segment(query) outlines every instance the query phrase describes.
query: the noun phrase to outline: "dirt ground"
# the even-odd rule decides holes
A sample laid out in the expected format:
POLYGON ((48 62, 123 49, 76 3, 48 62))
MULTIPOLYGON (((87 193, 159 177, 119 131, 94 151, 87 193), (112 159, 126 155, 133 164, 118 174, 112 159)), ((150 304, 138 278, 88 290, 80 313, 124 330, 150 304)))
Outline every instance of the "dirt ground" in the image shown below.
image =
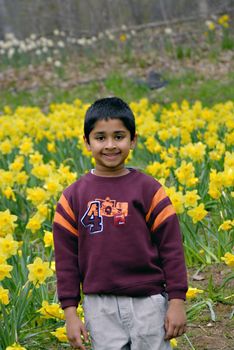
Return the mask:
POLYGON ((142 54, 140 59, 135 58, 135 62, 126 62, 118 57, 110 56, 107 62, 105 57, 100 57, 95 60, 88 60, 84 57, 79 57, 79 65, 76 58, 67 63, 62 77, 55 72, 53 65, 45 63, 38 65, 31 65, 23 67, 20 69, 8 68, 0 72, 0 87, 2 90, 7 89, 11 90, 15 93, 22 91, 34 91, 41 87, 55 87, 63 89, 70 89, 79 85, 86 84, 92 82, 104 81, 109 74, 116 71, 124 76, 136 81, 146 78, 149 71, 153 71, 170 74, 179 74, 185 71, 192 71, 201 77, 208 79, 210 78, 220 80, 230 72, 234 70, 234 52, 230 51, 221 54, 218 61, 213 62, 205 57, 204 58, 184 59, 183 62, 176 60, 172 57, 166 56, 159 57, 152 53, 142 54))
MULTIPOLYGON (((211 320, 211 314, 209 308, 205 308, 197 314, 196 318, 191 321, 188 321, 187 334, 186 333, 187 338, 184 337, 178 338, 178 350, 185 350, 194 349, 191 347, 193 346, 195 350, 234 350, 234 318, 232 314, 234 309, 234 279, 233 270, 222 264, 217 264, 208 266, 203 270, 197 274, 195 269, 189 269, 189 282, 190 286, 205 290, 201 298, 207 299, 213 299, 213 308, 216 320, 214 321, 211 320), (232 274, 233 278, 223 289, 219 289, 225 279, 232 274), (232 295, 232 297, 225 300, 224 298, 232 295), (192 344, 192 346, 189 344, 189 340, 192 344)), ((193 303, 197 302, 194 300, 186 303, 188 308, 192 302, 193 303)))

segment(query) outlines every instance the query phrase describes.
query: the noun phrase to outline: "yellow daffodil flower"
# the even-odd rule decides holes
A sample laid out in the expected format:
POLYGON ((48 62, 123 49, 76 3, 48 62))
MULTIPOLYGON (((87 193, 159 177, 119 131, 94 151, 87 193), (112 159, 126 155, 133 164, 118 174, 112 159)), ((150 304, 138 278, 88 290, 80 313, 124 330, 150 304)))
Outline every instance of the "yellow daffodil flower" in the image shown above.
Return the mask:
POLYGON ((43 238, 45 245, 45 247, 53 247, 54 245, 53 239, 53 235, 52 232, 45 230, 44 231, 44 238, 43 238))
POLYGON ((42 303, 42 307, 36 312, 40 312, 40 313, 43 317, 44 318, 48 319, 52 318, 64 320, 64 312, 59 305, 60 304, 55 303, 49 304, 48 301, 43 301, 42 303))
POLYGON ((39 285, 44 283, 47 278, 52 276, 53 275, 53 271, 49 268, 49 263, 47 262, 43 262, 41 258, 37 257, 32 264, 28 264, 27 266, 29 271, 28 279, 37 287, 39 287, 39 285))
POLYGON ((187 212, 190 217, 192 217, 194 223, 196 223, 202 220, 208 213, 204 208, 204 204, 202 203, 200 204, 198 204, 200 205, 192 209, 188 210, 188 212, 187 212))
POLYGON ((9 290, 5 289, 1 286, 0 287, 0 303, 5 304, 3 305, 8 305, 9 303, 9 290))
POLYGON ((225 253, 224 257, 221 258, 221 261, 222 259, 225 263, 227 265, 231 267, 234 267, 234 254, 232 254, 228 252, 226 253, 225 253))
POLYGON ((176 348, 178 344, 176 339, 174 338, 173 337, 170 341, 170 344, 172 348, 176 348))
POLYGON ((11 214, 9 210, 10 209, 8 209, 4 211, 0 211, 0 237, 4 237, 8 234, 12 234, 14 231, 17 225, 15 222, 17 220, 17 216, 11 214))
POLYGON ((204 293, 204 291, 200 289, 196 288, 189 287, 187 292, 186 294, 186 298, 189 299, 196 298, 198 294, 200 294, 204 293))
POLYGON ((53 332, 50 333, 55 336, 60 342, 68 342, 68 341, 66 333, 66 328, 64 327, 60 327, 58 328, 53 332))
POLYGON ((7 259, 13 255, 17 254, 18 244, 18 242, 14 240, 12 235, 11 234, 7 234, 4 238, 0 237, 0 252, 3 256, 7 257, 5 258, 7 259))

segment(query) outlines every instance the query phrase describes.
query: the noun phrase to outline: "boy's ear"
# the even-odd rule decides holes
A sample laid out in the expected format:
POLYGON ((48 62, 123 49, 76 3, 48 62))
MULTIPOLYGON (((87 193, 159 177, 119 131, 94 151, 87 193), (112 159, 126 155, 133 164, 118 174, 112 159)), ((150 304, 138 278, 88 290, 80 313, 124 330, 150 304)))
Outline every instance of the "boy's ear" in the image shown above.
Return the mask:
POLYGON ((88 151, 91 151, 90 145, 86 137, 85 136, 84 134, 83 138, 85 145, 88 151))
POLYGON ((130 147, 132 150, 136 147, 138 136, 136 133, 134 137, 132 141, 131 139, 131 143, 130 147))

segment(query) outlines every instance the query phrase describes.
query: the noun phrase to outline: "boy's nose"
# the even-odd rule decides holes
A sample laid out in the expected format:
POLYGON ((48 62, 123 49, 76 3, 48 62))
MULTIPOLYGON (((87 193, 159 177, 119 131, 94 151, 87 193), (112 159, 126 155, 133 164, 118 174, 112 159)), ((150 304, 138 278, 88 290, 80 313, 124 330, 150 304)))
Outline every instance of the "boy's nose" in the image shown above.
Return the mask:
POLYGON ((113 139, 107 139, 106 141, 105 148, 111 149, 116 148, 115 143, 113 139))

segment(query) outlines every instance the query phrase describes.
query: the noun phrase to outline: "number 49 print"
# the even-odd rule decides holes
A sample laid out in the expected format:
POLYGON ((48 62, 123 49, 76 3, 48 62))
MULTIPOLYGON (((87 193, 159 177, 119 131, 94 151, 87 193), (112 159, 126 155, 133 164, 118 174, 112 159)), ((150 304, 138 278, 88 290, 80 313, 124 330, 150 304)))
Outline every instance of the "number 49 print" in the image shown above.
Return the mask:
POLYGON ((103 230, 103 218, 100 214, 100 202, 98 201, 93 201, 89 203, 89 207, 88 208, 81 220, 82 224, 86 227, 89 227, 90 233, 92 234, 100 232, 104 231, 103 230))

